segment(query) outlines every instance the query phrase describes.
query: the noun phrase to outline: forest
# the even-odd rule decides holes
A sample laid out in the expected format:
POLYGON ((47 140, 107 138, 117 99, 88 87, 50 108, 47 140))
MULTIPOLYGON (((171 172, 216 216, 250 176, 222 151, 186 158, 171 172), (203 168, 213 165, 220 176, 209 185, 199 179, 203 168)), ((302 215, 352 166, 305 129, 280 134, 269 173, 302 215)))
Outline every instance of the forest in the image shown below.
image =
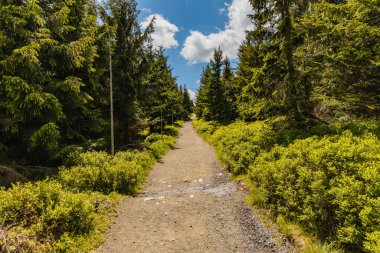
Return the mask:
POLYGON ((250 189, 248 204, 267 210, 290 241, 297 245, 294 233, 299 230, 317 242, 315 248, 301 248, 301 252, 380 252, 380 2, 376 0, 316 0, 312 1, 278 0, 249 0, 253 11, 250 19, 254 28, 248 31, 239 49, 237 67, 219 47, 203 70, 194 107, 187 88, 178 84, 164 50, 153 46, 154 19, 144 30, 139 23, 137 2, 133 0, 109 0, 101 3, 91 0, 1 0, 0 12, 0 252, 88 252, 100 245, 110 222, 109 217, 123 196, 136 196, 153 165, 174 146, 180 126, 194 112, 197 118, 192 124, 205 140, 214 146, 218 158, 234 176, 243 177, 250 189), (115 137, 111 137, 112 125, 115 137))
POLYGON ((179 86, 162 48, 153 48, 152 37, 154 19, 145 30, 139 25, 137 3, 133 0, 113 0, 102 3, 90 0, 3 0, 0 7, 0 210, 0 252, 83 252, 95 248, 107 226, 107 217, 120 197, 117 193, 134 195, 154 163, 173 146, 181 121, 187 119, 193 106, 187 88, 179 86), (109 155, 112 149, 111 132, 111 104, 113 105, 114 140, 115 156, 109 155), (111 83, 113 95, 111 103, 111 83))
MULTIPOLYGON (((255 29, 246 32, 246 38, 240 47, 237 69, 231 68, 231 62, 220 49, 216 49, 213 57, 203 70, 195 110, 198 120, 193 123, 206 141, 213 145, 220 160, 236 175, 244 175, 251 186, 251 195, 247 201, 258 207, 267 209, 278 223, 294 224, 322 242, 321 246, 305 252, 380 252, 380 139, 380 2, 370 0, 326 0, 304 1, 250 0, 254 13, 250 17, 255 29)), ((291 238, 295 232, 285 226, 284 232, 291 238)))

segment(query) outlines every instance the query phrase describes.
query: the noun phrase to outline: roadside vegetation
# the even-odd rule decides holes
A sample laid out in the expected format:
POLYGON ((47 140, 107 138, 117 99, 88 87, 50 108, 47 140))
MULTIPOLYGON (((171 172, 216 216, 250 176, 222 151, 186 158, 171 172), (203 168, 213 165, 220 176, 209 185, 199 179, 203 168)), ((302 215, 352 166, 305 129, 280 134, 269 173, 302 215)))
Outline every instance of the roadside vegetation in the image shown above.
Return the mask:
POLYGON ((178 85, 163 49, 153 47, 151 35, 154 30, 154 19, 145 28, 139 25, 137 3, 133 0, 113 0, 100 2, 89 0, 22 1, 16 0, 4 0, 0 5, 0 252, 87 252, 97 246, 108 226, 108 218, 119 199, 124 195, 136 194, 153 164, 173 146, 182 120, 186 120, 191 112, 192 102, 186 88, 178 85), (111 82, 113 86, 113 122, 116 155, 110 155, 111 147, 110 92, 111 82))
MULTIPOLYGON (((208 122, 201 120, 192 122, 204 139, 214 146, 218 157, 232 173, 246 175, 250 182, 251 194, 248 201, 255 206, 268 209, 274 217, 279 217, 284 230, 286 233, 286 221, 294 222, 307 232, 327 242, 332 242, 338 247, 342 247, 355 252, 361 251, 378 252, 379 248, 379 210, 380 147, 378 122, 339 124, 321 128, 317 127, 304 132, 300 131, 275 131, 277 122, 269 121, 259 121, 252 123, 236 122, 229 125, 220 125, 216 122, 208 122)), ((297 236, 303 236, 300 231, 297 236)))
POLYGON ((147 174, 158 159, 173 147, 181 122, 175 126, 168 126, 167 130, 173 135, 150 135, 146 138, 143 149, 137 150, 120 151, 113 157, 104 152, 100 151, 82 153, 72 160, 73 166, 60 169, 58 175, 41 181, 14 184, 8 189, 0 189, 0 249, 5 252, 87 252, 97 246, 104 238, 103 234, 109 226, 109 218, 117 204, 123 195, 132 195, 138 192, 147 174))
POLYGON ((195 110, 198 119, 192 123, 205 140, 214 146, 218 157, 235 176, 245 178, 252 191, 247 202, 269 211, 280 229, 287 235, 315 238, 304 243, 298 243, 300 250, 304 252, 363 252, 380 252, 380 184, 380 124, 379 120, 380 104, 380 70, 379 59, 380 31, 378 25, 380 15, 378 2, 357 0, 303 2, 299 1, 251 0, 253 29, 246 32, 246 39, 240 46, 238 63, 236 69, 232 68, 230 62, 221 49, 217 49, 201 75, 195 110))

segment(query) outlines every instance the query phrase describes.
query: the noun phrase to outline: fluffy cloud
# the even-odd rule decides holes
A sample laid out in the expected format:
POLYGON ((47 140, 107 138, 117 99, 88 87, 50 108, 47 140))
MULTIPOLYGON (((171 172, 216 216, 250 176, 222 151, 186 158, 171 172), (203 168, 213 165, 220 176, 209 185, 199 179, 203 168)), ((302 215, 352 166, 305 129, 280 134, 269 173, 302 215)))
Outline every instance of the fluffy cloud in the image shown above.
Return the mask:
POLYGON ((195 101, 196 97, 196 92, 192 90, 188 89, 189 94, 191 99, 194 101, 195 101))
POLYGON ((185 41, 184 46, 181 51, 181 55, 189 62, 192 63, 207 62, 212 56, 214 49, 220 47, 227 56, 232 59, 236 59, 239 46, 245 37, 245 31, 253 28, 251 21, 247 15, 252 13, 252 8, 248 0, 233 0, 231 4, 228 7, 228 14, 229 22, 224 28, 224 30, 206 35, 198 31, 192 31, 185 41))
POLYGON ((176 47, 178 46, 178 42, 175 38, 175 33, 179 32, 179 28, 175 25, 171 23, 162 16, 159 14, 152 14, 147 17, 141 24, 142 28, 146 28, 154 17, 155 17, 154 27, 155 29, 154 33, 152 33, 153 45, 156 49, 157 48, 161 46, 165 49, 176 47))

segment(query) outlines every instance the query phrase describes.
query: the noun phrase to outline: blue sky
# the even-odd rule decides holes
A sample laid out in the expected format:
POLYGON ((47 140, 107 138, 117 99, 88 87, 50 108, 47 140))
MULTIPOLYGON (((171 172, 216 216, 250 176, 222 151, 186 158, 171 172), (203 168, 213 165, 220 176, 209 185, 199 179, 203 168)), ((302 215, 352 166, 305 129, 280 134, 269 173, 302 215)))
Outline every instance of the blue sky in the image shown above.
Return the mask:
POLYGON ((237 49, 244 37, 244 31, 252 25, 247 16, 249 12, 250 8, 248 0, 137 0, 140 13, 140 21, 143 27, 147 24, 152 17, 156 15, 156 21, 155 25, 156 31, 153 35, 154 43, 157 46, 162 45, 166 50, 166 55, 169 56, 169 63, 173 69, 173 74, 177 76, 178 84, 187 86, 190 90, 195 91, 198 89, 198 82, 202 69, 210 57, 214 48, 220 47, 233 61, 236 57, 237 49))

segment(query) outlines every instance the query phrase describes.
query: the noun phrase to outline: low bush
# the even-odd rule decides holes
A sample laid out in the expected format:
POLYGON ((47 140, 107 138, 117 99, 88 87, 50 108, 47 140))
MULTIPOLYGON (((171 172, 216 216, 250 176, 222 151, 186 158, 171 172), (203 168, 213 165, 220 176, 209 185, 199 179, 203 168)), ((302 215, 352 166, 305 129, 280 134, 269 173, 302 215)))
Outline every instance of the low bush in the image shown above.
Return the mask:
POLYGON ((202 120, 197 120, 192 122, 196 129, 206 141, 215 147, 218 158, 229 167, 232 172, 236 174, 244 174, 260 152, 270 149, 274 145, 276 136, 272 130, 270 125, 262 121, 258 121, 253 123, 248 124, 243 122, 238 122, 230 124, 231 125, 222 126, 215 122, 209 122, 202 120))
POLYGON ((274 134, 269 125, 263 122, 257 121, 258 122, 247 124, 242 122, 238 122, 225 126, 219 127, 213 134, 211 138, 211 143, 215 146, 217 154, 220 160, 226 164, 233 173, 238 174, 245 174, 250 164, 252 164, 257 156, 262 152, 271 148, 274 144, 274 134))
POLYGON ((379 134, 380 125, 378 121, 341 123, 328 125, 320 125, 301 130, 287 128, 282 123, 283 119, 278 118, 265 121, 259 121, 252 123, 237 122, 226 126, 222 126, 215 122, 210 122, 199 120, 193 122, 194 126, 205 140, 214 146, 219 159, 227 165, 234 174, 243 174, 248 173, 253 185, 251 191, 250 202, 261 207, 265 206, 276 216, 283 216, 287 219, 299 224, 307 230, 321 239, 335 243, 347 250, 358 252, 380 252, 380 147, 379 134))
MULTIPOLYGON (((145 141, 146 150, 130 150, 123 152, 119 152, 113 157, 104 152, 88 152, 72 156, 70 163, 76 164, 70 168, 62 168, 56 178, 38 182, 12 185, 8 190, 0 189, 0 252, 88 252, 100 241, 101 233, 105 231, 107 223, 107 216, 120 197, 115 193, 132 194, 139 190, 141 184, 156 160, 174 146, 176 138, 172 136, 154 134, 147 137, 145 141)), ((169 128, 172 135, 178 132, 177 128, 169 128)))
POLYGON ((90 237, 99 236, 99 233, 104 227, 101 220, 104 219, 105 209, 109 209, 114 203, 111 198, 96 194, 73 193, 63 188, 59 182, 55 181, 42 181, 34 184, 30 183, 13 185, 9 190, 0 190, 0 214, 0 224, 2 224, 2 234, 3 240, 0 240, 0 249, 11 252, 51 252, 66 251, 69 247, 71 250, 85 247, 83 238, 90 237))
POLYGON ((194 127, 202 137, 205 141, 210 143, 213 134, 220 126, 220 124, 214 121, 205 121, 201 119, 199 120, 194 120, 192 123, 194 127))
POLYGON ((271 151, 262 153, 250 167, 249 175, 262 196, 263 203, 276 215, 281 214, 292 220, 297 221, 321 238, 336 241, 345 248, 357 251, 379 252, 373 249, 378 249, 380 222, 380 140, 372 134, 366 134, 360 137, 356 137, 348 130, 339 135, 327 136, 322 138, 314 137, 296 141, 287 147, 274 147, 271 151))
POLYGON ((142 182, 157 159, 169 151, 175 143, 177 137, 157 134, 152 134, 146 138, 145 143, 147 149, 142 151, 131 151, 119 152, 113 157, 104 152, 89 152, 81 154, 76 158, 76 166, 66 169, 62 169, 59 173, 58 179, 62 184, 68 188, 80 191, 91 191, 100 192, 106 194, 113 192, 128 194, 134 194, 139 190, 142 182))
POLYGON ((172 147, 173 149, 176 139, 176 137, 164 135, 157 134, 153 134, 149 136, 148 136, 145 141, 146 145, 147 146, 149 151, 152 152, 153 156, 157 159, 168 152, 172 147))

